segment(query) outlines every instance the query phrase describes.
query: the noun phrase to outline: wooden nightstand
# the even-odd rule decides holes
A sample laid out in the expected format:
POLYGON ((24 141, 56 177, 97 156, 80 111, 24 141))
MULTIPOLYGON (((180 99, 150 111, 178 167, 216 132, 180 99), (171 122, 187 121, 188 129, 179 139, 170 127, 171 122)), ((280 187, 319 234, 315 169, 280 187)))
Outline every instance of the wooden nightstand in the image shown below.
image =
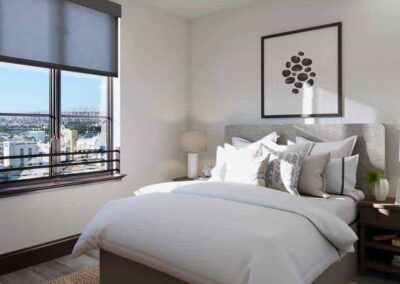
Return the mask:
POLYGON ((392 245, 390 240, 386 241, 377 241, 373 239, 373 237, 398 233, 398 237, 400 237, 400 206, 394 204, 394 199, 389 199, 385 202, 380 202, 369 200, 367 200, 360 202, 360 238, 361 251, 360 266, 361 272, 365 272, 365 270, 370 269, 397 274, 400 275, 400 268, 396 267, 391 264, 394 255, 400 255, 400 247, 396 247, 392 245))

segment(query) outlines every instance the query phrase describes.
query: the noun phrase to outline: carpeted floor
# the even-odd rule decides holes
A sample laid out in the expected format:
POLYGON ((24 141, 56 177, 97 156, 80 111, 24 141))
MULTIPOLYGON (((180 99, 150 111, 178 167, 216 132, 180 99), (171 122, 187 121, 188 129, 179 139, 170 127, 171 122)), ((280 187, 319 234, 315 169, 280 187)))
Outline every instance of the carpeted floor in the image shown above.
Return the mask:
MULTIPOLYGON (((46 284, 99 284, 99 266, 89 267, 85 268, 73 273, 66 275, 50 281, 46 284)), ((390 284, 399 283, 400 281, 397 277, 382 274, 379 278, 377 274, 365 274, 367 275, 357 277, 355 282, 348 283, 350 284, 390 284)))
MULTIPOLYGON (((46 284, 50 281, 76 272, 89 267, 98 267, 99 263, 99 255, 98 251, 92 251, 75 259, 70 256, 66 256, 33 266, 14 272, 0 276, 0 284, 46 284)), ((79 281, 77 282, 64 282, 70 284, 82 283, 79 281)))
POLYGON ((87 267, 73 273, 54 279, 48 282, 48 284, 98 284, 99 282, 100 275, 98 266, 93 266, 91 267, 87 267))

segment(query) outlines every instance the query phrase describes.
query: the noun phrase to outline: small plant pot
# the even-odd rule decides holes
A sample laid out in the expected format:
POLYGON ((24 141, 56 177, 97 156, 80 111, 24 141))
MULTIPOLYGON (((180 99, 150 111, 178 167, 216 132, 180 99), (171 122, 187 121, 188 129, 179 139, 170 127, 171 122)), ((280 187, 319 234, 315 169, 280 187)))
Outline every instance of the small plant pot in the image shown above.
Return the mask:
POLYGON ((387 180, 385 179, 381 179, 380 182, 375 184, 374 187, 373 192, 374 198, 378 201, 382 202, 386 200, 388 196, 389 192, 389 184, 387 180))

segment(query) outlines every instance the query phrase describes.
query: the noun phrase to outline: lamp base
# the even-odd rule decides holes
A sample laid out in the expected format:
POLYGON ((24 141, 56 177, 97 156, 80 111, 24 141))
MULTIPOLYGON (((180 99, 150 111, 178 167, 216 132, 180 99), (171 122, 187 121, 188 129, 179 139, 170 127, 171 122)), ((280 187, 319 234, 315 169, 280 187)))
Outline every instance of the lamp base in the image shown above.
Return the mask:
POLYGON ((192 179, 198 178, 198 168, 199 154, 197 153, 188 153, 187 176, 192 179))

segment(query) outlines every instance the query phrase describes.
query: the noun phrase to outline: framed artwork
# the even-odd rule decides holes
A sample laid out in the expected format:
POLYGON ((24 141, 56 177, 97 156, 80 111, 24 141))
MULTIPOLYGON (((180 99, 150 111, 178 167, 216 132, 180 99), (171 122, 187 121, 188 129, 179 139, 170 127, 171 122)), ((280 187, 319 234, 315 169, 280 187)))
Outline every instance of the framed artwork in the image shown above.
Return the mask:
POLYGON ((342 98, 342 47, 341 22, 319 26, 277 34, 269 35, 262 37, 262 81, 262 97, 261 102, 262 118, 314 117, 339 117, 343 115, 342 98))

